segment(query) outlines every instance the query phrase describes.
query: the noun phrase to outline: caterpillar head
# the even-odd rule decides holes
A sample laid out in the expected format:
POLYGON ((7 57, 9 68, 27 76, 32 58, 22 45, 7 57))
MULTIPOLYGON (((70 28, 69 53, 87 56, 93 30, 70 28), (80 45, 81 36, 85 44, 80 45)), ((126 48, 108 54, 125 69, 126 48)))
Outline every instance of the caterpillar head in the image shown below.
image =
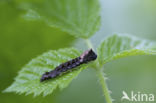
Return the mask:
POLYGON ((80 62, 84 62, 85 63, 96 60, 97 56, 95 52, 91 49, 90 49, 86 51, 80 56, 80 62))

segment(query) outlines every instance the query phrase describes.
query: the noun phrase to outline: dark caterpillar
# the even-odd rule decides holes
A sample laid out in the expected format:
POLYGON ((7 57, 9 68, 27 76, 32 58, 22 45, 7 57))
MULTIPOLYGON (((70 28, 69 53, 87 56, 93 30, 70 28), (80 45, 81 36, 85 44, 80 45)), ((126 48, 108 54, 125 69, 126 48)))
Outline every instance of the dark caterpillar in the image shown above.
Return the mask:
POLYGON ((62 74, 63 73, 64 73, 82 64, 84 64, 94 60, 98 57, 97 56, 93 50, 91 49, 84 52, 84 53, 80 55, 81 56, 76 58, 61 64, 55 68, 55 69, 49 72, 44 73, 41 78, 40 81, 42 82, 49 79, 54 78, 62 74))

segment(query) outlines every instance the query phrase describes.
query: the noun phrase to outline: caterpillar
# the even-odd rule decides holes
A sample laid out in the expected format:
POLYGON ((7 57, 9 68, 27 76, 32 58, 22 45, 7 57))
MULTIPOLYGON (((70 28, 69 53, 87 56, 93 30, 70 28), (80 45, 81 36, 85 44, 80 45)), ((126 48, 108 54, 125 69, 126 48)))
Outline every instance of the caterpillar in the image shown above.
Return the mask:
POLYGON ((66 72, 71 70, 76 67, 80 66, 81 64, 85 64, 91 61, 92 61, 96 60, 97 56, 95 52, 91 49, 90 49, 88 50, 87 50, 78 57, 66 62, 61 64, 58 66, 53 70, 49 72, 45 72, 42 76, 40 80, 40 82, 44 82, 43 81, 51 79, 56 77, 62 74, 62 73, 66 73, 66 72))

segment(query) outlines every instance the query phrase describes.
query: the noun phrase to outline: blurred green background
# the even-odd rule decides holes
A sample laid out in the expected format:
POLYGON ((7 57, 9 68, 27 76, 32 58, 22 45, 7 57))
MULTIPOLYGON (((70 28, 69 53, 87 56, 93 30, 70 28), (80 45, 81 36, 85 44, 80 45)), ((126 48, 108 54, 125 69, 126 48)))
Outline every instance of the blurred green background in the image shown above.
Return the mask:
MULTIPOLYGON (((33 98, 33 95, 24 96, 26 95, 20 95, 13 93, 2 93, 2 91, 10 85, 13 81, 18 72, 21 68, 23 66, 33 58, 51 49, 57 49, 67 47, 75 46, 78 48, 85 48, 80 46, 80 42, 72 36, 57 29, 49 27, 42 22, 38 21, 27 21, 23 19, 21 15, 25 12, 18 8, 18 6, 15 1, 11 0, 0 0, 0 92, 0 103, 16 103, 20 102, 25 103, 53 103, 51 102, 60 103, 103 103, 104 99, 101 89, 95 74, 95 71, 91 69, 87 69, 80 73, 80 75, 75 79, 72 82, 67 88, 62 91, 57 90, 53 94, 46 97, 41 96, 33 98)), ((149 39, 155 41, 156 39, 156 0, 117 0, 115 1, 101 0, 101 7, 102 25, 100 29, 91 39, 96 47, 106 36, 115 33, 126 33, 135 35, 139 37, 149 39)), ((112 92, 111 97, 115 99, 115 103, 120 103, 123 90, 129 93, 132 90, 136 92, 147 93, 152 93, 156 95, 156 83, 154 79, 156 78, 156 56, 137 56, 135 57, 131 57, 119 59, 105 65, 104 72, 108 78, 107 83, 109 88, 112 92)), ((124 103, 131 103, 125 101, 124 103)))

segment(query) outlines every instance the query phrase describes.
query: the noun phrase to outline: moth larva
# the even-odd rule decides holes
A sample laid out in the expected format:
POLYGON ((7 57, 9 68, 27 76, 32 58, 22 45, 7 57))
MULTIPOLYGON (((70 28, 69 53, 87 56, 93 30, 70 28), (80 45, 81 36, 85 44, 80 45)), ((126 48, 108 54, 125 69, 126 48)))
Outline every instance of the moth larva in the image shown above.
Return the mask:
POLYGON ((61 74, 73 69, 74 68, 82 64, 88 63, 88 62, 96 60, 97 56, 93 50, 91 49, 86 51, 78 57, 76 58, 61 64, 58 66, 53 70, 49 72, 45 72, 42 76, 40 80, 42 82, 49 79, 54 78, 60 75, 61 75, 61 74))

